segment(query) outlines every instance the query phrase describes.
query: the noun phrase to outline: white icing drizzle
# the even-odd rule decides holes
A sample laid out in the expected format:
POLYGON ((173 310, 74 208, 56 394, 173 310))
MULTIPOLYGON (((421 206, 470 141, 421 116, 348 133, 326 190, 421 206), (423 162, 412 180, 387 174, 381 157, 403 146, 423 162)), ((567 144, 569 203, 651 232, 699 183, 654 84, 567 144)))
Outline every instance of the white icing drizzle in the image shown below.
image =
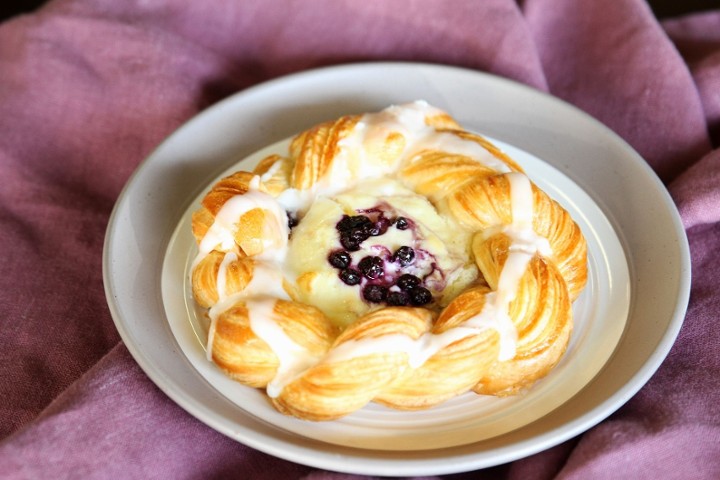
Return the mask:
POLYGON ((331 163, 328 172, 308 190, 287 189, 276 200, 289 211, 305 213, 315 198, 323 196, 331 196, 353 187, 364 180, 380 178, 396 170, 399 164, 424 150, 443 150, 451 154, 467 156, 501 173, 510 172, 509 166, 493 155, 481 145, 471 140, 467 140, 447 132, 437 132, 434 127, 426 125, 426 117, 445 113, 423 101, 416 101, 408 104, 391 106, 379 112, 364 114, 348 135, 339 141, 339 151, 331 163), (384 164, 372 159, 368 152, 383 144, 391 133, 400 134, 405 138, 405 147, 393 163, 384 164))
MULTIPOLYGON (((219 297, 219 301, 210 308, 208 312, 210 323, 206 348, 206 355, 208 360, 212 361, 212 351, 217 321, 220 315, 233 306, 239 301, 253 298, 266 296, 278 299, 290 300, 289 296, 283 287, 284 277, 280 266, 271 262, 255 261, 253 265, 252 278, 243 290, 230 295, 219 297)), ((232 262, 233 252, 228 252, 223 259, 223 263, 228 265, 232 262)), ((218 292, 226 290, 226 285, 223 283, 222 287, 218 286, 218 292)), ((222 281, 218 278, 218 284, 222 281)), ((222 282, 226 282, 225 277, 222 282)))
POLYGON ((357 340, 350 340, 336 346, 323 358, 322 363, 334 363, 370 355, 386 353, 405 353, 408 357, 408 363, 411 368, 418 368, 439 351, 454 342, 478 333, 476 329, 460 326, 448 330, 440 334, 426 333, 415 339, 403 334, 391 334, 357 340))
POLYGON ((256 208, 260 208, 271 213, 274 219, 268 226, 271 231, 269 237, 264 239, 264 250, 256 258, 275 260, 284 260, 284 252, 287 246, 288 230, 286 213, 277 200, 270 195, 259 190, 260 177, 254 176, 246 193, 234 196, 227 200, 217 213, 212 224, 198 246, 199 251, 193 263, 193 270, 213 249, 226 252, 236 250, 234 234, 237 229, 237 223, 244 214, 256 208))
MULTIPOLYGON (((340 159, 336 168, 334 160, 330 176, 347 177, 348 172, 353 172, 356 180, 380 177, 395 170, 400 163, 424 150, 441 150, 450 154, 467 156, 501 173, 510 172, 508 165, 494 156, 486 149, 476 142, 464 139, 448 132, 439 132, 433 127, 426 124, 426 117, 444 113, 423 101, 417 101, 409 104, 390 107, 380 112, 365 114, 350 134, 339 142, 341 149, 336 160, 340 159), (391 133, 400 133, 405 139, 405 148, 393 164, 384 165, 368 160, 368 147, 383 144, 391 133), (347 168, 353 153, 359 157, 352 168, 347 168)), ((348 180, 345 178, 338 178, 333 181, 341 180, 348 180)))
POLYGON ((438 334, 427 333, 415 340, 404 334, 393 334, 358 340, 351 340, 338 345, 323 359, 323 363, 339 362, 369 355, 385 353, 406 353, 411 368, 418 368, 439 351, 449 345, 466 337, 478 334, 489 329, 497 330, 500 338, 500 350, 497 359, 504 361, 514 358, 516 353, 517 331, 509 315, 509 305, 516 297, 520 282, 529 262, 536 253, 547 254, 551 253, 549 244, 545 238, 539 236, 532 230, 533 208, 532 186, 528 178, 524 174, 514 172, 506 174, 510 185, 512 223, 501 230, 511 238, 510 251, 501 272, 496 290, 487 294, 482 310, 459 326, 438 334))
POLYGON ((318 193, 314 190, 309 189, 307 190, 300 190, 292 188, 288 188, 281 193, 275 200, 287 211, 305 213, 316 197, 318 193))
POLYGON ((221 301, 227 296, 226 289, 227 291, 227 271, 230 265, 238 259, 236 252, 227 252, 223 258, 218 270, 216 281, 216 289, 218 296, 218 300, 221 301))
POLYGON ((535 233, 532 226, 534 210, 532 184, 526 175, 516 172, 512 172, 505 175, 509 183, 512 218, 511 224, 499 229, 492 229, 484 235, 486 239, 496 233, 501 232, 509 236, 511 240, 508 255, 501 271, 496 291, 487 294, 485 305, 479 314, 469 320, 464 324, 478 328, 494 328, 500 335, 500 346, 499 361, 511 360, 516 355, 517 331, 508 313, 510 303, 516 298, 520 282, 529 262, 537 252, 547 256, 551 254, 549 242, 535 233))
MULTIPOLYGON (((282 165, 282 159, 279 159, 274 162, 266 172, 259 177, 260 181, 265 182, 269 181, 275 174, 279 170, 282 165)), ((253 179, 254 180, 255 176, 253 179)))
POLYGON ((260 176, 254 176, 249 184, 249 190, 243 194, 234 196, 227 200, 217 213, 212 224, 198 245, 198 252, 192 264, 191 271, 213 250, 225 251, 225 255, 219 268, 216 280, 216 290, 218 294, 218 302, 210 308, 208 313, 210 321, 206 351, 207 360, 212 360, 212 346, 214 341, 217 320, 220 314, 242 299, 252 295, 274 293, 280 298, 289 298, 282 287, 283 283, 282 269, 278 267, 284 262, 289 234, 286 213, 277 201, 272 196, 259 190, 261 180, 260 176), (227 296, 227 271, 230 264, 238 259, 234 235, 237 228, 237 223, 242 216, 255 208, 261 208, 271 213, 274 218, 268 228, 269 238, 265 239, 263 252, 256 256, 251 280, 243 291, 227 296), (276 264, 270 266, 262 261, 276 264))
POLYGON ((266 342, 278 358, 279 364, 276 374, 267 386, 267 393, 271 398, 275 398, 282 392, 283 388, 305 370, 318 363, 320 357, 311 355, 307 350, 292 340, 278 324, 274 318, 275 298, 255 297, 247 301, 251 330, 261 339, 266 342))
POLYGON ((511 239, 510 251, 501 272, 496 291, 487 293, 482 311, 459 326, 439 334, 425 333, 416 340, 404 334, 391 334, 358 340, 350 340, 336 346, 323 358, 313 360, 296 345, 290 349, 285 338, 266 326, 262 338, 276 351, 293 351, 284 357, 285 362, 297 362, 292 366, 286 365, 267 389, 269 396, 277 396, 282 392, 282 388, 305 370, 319 362, 326 363, 339 362, 370 355, 386 353, 405 353, 408 357, 408 363, 411 368, 418 368, 439 351, 455 342, 490 329, 496 330, 500 338, 499 361, 511 360, 516 355, 517 331, 508 313, 510 303, 515 299, 520 282, 529 262, 537 252, 544 254, 550 252, 549 244, 545 238, 539 236, 532 230, 533 206, 532 185, 525 175, 513 172, 507 174, 511 192, 512 223, 503 230, 511 239))
POLYGON ((533 205, 534 201, 533 199, 532 186, 527 176, 518 172, 513 172, 505 175, 510 187, 512 219, 512 226, 521 229, 532 229, 533 215, 534 210, 533 205))
MULTIPOLYGON (((273 398, 280 395, 284 387, 309 368, 319 363, 337 362, 380 353, 407 353, 410 368, 418 368, 444 347, 469 336, 491 329, 497 330, 500 337, 499 360, 510 360, 516 355, 517 331, 509 316, 509 306, 517 294, 520 282, 529 262, 536 253, 548 256, 552 254, 548 240, 534 233, 532 226, 534 212, 532 186, 526 175, 515 172, 476 142, 465 140, 449 133, 439 132, 425 124, 425 116, 443 113, 424 102, 418 101, 407 105, 391 107, 378 113, 364 115, 350 134, 340 141, 340 152, 331 165, 330 171, 309 190, 286 189, 277 199, 259 191, 260 177, 254 177, 248 192, 232 198, 222 207, 208 233, 201 241, 195 265, 214 248, 228 251, 221 265, 217 281, 220 301, 209 310, 211 321, 207 347, 208 359, 212 359, 212 345, 218 316, 241 299, 246 301, 252 331, 270 346, 279 359, 278 373, 267 386, 267 394, 273 398), (482 311, 459 326, 438 334, 426 333, 417 339, 401 334, 392 334, 365 339, 347 341, 335 347, 324 358, 314 356, 287 336, 274 318, 274 307, 278 298, 290 299, 283 288, 282 266, 286 253, 288 232, 285 211, 304 212, 318 196, 331 195, 352 187, 362 180, 381 177, 397 168, 398 163, 426 149, 440 149, 452 154, 468 156, 505 175, 510 185, 512 224, 487 229, 484 235, 486 239, 498 233, 505 233, 511 240, 509 253, 500 275, 496 291, 487 293, 482 311), (233 230, 241 215, 254 208, 262 208, 273 213, 284 235, 280 243, 269 245, 255 263, 252 280, 242 292, 226 296, 226 268, 236 259, 233 230), (367 160, 367 147, 385 140, 390 132, 400 132, 405 138, 407 144, 394 165, 385 165, 367 160)), ((263 175, 262 180, 270 179, 280 164, 279 160, 263 175)))

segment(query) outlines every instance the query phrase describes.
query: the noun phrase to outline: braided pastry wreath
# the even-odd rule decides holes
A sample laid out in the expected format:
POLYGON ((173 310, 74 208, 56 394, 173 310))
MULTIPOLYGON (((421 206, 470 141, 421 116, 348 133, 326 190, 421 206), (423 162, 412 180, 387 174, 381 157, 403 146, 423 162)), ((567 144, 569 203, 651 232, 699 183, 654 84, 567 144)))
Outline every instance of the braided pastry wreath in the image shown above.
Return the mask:
POLYGON ((587 278, 587 246, 581 231, 567 212, 530 181, 519 166, 486 139, 462 129, 448 114, 420 101, 369 114, 345 116, 304 131, 290 141, 287 156, 269 155, 252 172, 240 171, 220 180, 203 199, 191 222, 199 250, 190 274, 196 303, 209 310, 208 357, 232 378, 250 387, 264 388, 276 410, 305 420, 335 420, 374 401, 399 410, 425 409, 465 392, 503 396, 520 392, 548 373, 565 352, 573 326, 571 305, 583 289, 587 278))

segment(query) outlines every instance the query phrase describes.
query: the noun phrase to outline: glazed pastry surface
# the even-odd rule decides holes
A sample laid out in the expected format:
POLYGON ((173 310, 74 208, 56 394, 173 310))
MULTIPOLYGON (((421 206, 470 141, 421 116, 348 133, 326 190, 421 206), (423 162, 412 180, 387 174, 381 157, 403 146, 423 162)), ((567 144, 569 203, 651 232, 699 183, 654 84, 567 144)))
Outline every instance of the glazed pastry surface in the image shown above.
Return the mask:
POLYGON ((347 116, 312 127, 293 138, 287 151, 264 158, 252 172, 238 172, 219 181, 203 199, 191 222, 198 249, 190 275, 195 301, 208 312, 209 324, 207 356, 230 377, 251 387, 265 389, 272 405, 283 413, 307 420, 335 420, 374 401, 401 410, 425 409, 469 391, 485 395, 514 395, 528 388, 556 365, 567 348, 572 330, 572 304, 587 282, 587 246, 581 231, 570 215, 527 177, 518 164, 485 139, 463 129, 446 113, 420 101, 367 114, 347 116))

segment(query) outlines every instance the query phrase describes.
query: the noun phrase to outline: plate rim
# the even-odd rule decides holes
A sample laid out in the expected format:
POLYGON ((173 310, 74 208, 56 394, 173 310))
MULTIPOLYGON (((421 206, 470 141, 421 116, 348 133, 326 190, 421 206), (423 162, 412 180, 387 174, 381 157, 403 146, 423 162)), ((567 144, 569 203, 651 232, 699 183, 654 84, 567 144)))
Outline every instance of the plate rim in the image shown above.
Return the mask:
MULTIPOLYGON (((103 245, 103 278, 106 298, 113 320, 124 343, 145 374, 170 398, 189 413, 214 429, 253 448, 287 460, 319 468, 351 473, 359 472, 347 458, 373 463, 363 465, 362 473, 387 475, 438 474, 453 473, 492 466, 525 457, 556 445, 590 428, 607 417, 629 400, 653 375, 669 352, 682 326, 690 295, 691 267, 688 240, 676 207, 665 187, 651 168, 625 141, 600 122, 576 107, 556 97, 510 79, 462 67, 416 62, 360 62, 317 68, 279 77, 250 87, 230 96, 199 113, 184 123, 170 135, 138 165, 121 191, 110 215, 103 245), (148 362, 146 354, 133 343, 133 338, 123 321, 120 306, 117 302, 115 281, 112 272, 114 226, 129 201, 129 192, 136 181, 148 169, 153 158, 166 144, 208 116, 230 107, 239 97, 244 98, 289 82, 308 81, 314 77, 332 75, 342 71, 371 69, 380 67, 388 72, 402 70, 440 70, 451 74, 475 77, 482 83, 495 83, 506 88, 528 90, 533 95, 544 97, 575 115, 580 115, 634 158, 636 168, 640 168, 655 184, 659 194, 665 198, 676 236, 679 262, 678 297, 667 328, 652 353, 624 386, 615 391, 596 406, 568 422, 522 441, 482 451, 493 456, 493 462, 479 460, 478 452, 439 452, 439 457, 419 460, 395 459, 372 450, 333 446, 335 453, 320 452, 313 447, 323 442, 303 442, 310 446, 293 444, 276 445, 263 439, 278 432, 264 430, 262 423, 258 423, 259 429, 236 425, 232 428, 212 416, 213 411, 192 397, 185 397, 173 389, 168 379, 148 362), (452 465, 439 465, 438 459, 453 459, 452 465), (238 432, 245 429, 247 434, 246 438, 238 439, 238 432), (203 414, 206 418, 199 418, 198 414, 203 414)), ((170 235, 161 242, 166 247, 170 235)), ((452 448, 444 450, 468 450, 452 448)))

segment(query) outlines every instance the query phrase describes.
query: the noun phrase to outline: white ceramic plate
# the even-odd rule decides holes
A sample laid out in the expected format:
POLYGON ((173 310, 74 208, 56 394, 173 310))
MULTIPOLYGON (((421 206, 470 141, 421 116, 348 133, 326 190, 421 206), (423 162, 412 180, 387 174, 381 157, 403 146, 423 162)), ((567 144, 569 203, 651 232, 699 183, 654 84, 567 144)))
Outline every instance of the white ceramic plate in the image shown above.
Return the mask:
MULTIPOLYGON (((506 398, 484 397, 469 393, 425 411, 415 412, 398 412, 373 404, 337 421, 319 423, 302 421, 282 415, 275 411, 261 392, 232 381, 206 359, 205 348, 209 326, 203 309, 193 302, 190 269, 197 250, 191 230, 191 216, 211 185, 193 202, 181 219, 169 244, 162 270, 162 294, 168 321, 180 347, 194 367, 216 390, 245 411, 271 424, 297 434, 339 445, 386 450, 419 450, 444 448, 473 443, 506 433, 535 421, 570 399, 594 377, 610 357, 625 327, 630 301, 629 272, 621 244, 607 219, 590 197, 559 171, 528 153, 496 140, 490 139, 521 165, 535 183, 564 206, 578 222, 588 241, 589 280, 585 290, 574 306, 574 330, 568 349, 561 362, 546 378, 525 394, 506 398)), ((273 153, 286 155, 289 141, 282 141, 251 155, 220 175, 225 176, 237 170, 251 170, 258 161, 273 153)))
POLYGON ((120 196, 108 227, 104 258, 104 276, 108 303, 123 340, 142 368, 161 389, 194 416, 234 439, 276 456, 325 469, 375 475, 427 475, 464 471, 500 464, 549 448, 593 426, 623 404, 649 379, 669 351, 682 323, 689 295, 690 262, 686 238, 674 205, 657 177, 631 148, 604 126, 571 106, 517 83, 472 71, 435 65, 384 63, 334 67, 288 76, 247 90, 220 103, 196 117, 165 141, 138 169, 120 196), (160 293, 164 273, 183 273, 184 264, 174 256, 185 248, 178 226, 186 220, 186 211, 212 180, 250 154, 321 121, 344 114, 368 111, 421 98, 451 113, 465 127, 496 138, 510 153, 520 156, 533 179, 574 213, 591 242, 591 286, 575 307, 579 322, 567 359, 526 398, 490 405, 466 395, 419 419, 394 423, 394 419, 408 415, 371 406, 346 420, 354 431, 348 436, 343 428, 298 429, 308 424, 276 415, 263 403, 260 394, 233 384, 226 390, 211 364, 196 362, 202 348, 196 336, 186 342, 183 335, 193 331, 187 317, 190 307, 160 293), (404 447, 390 447, 400 442, 378 436, 390 417, 391 436, 404 435, 404 447), (242 408, 229 399, 239 387, 253 399, 242 408), (411 439, 429 433, 438 438, 429 448, 411 439), (467 403, 478 401, 485 414, 467 416, 467 403), (443 430, 438 426, 437 415, 456 419, 443 430), (629 308, 610 306, 619 298, 629 302, 629 308), (588 366, 588 370, 573 367, 576 361, 588 366))

